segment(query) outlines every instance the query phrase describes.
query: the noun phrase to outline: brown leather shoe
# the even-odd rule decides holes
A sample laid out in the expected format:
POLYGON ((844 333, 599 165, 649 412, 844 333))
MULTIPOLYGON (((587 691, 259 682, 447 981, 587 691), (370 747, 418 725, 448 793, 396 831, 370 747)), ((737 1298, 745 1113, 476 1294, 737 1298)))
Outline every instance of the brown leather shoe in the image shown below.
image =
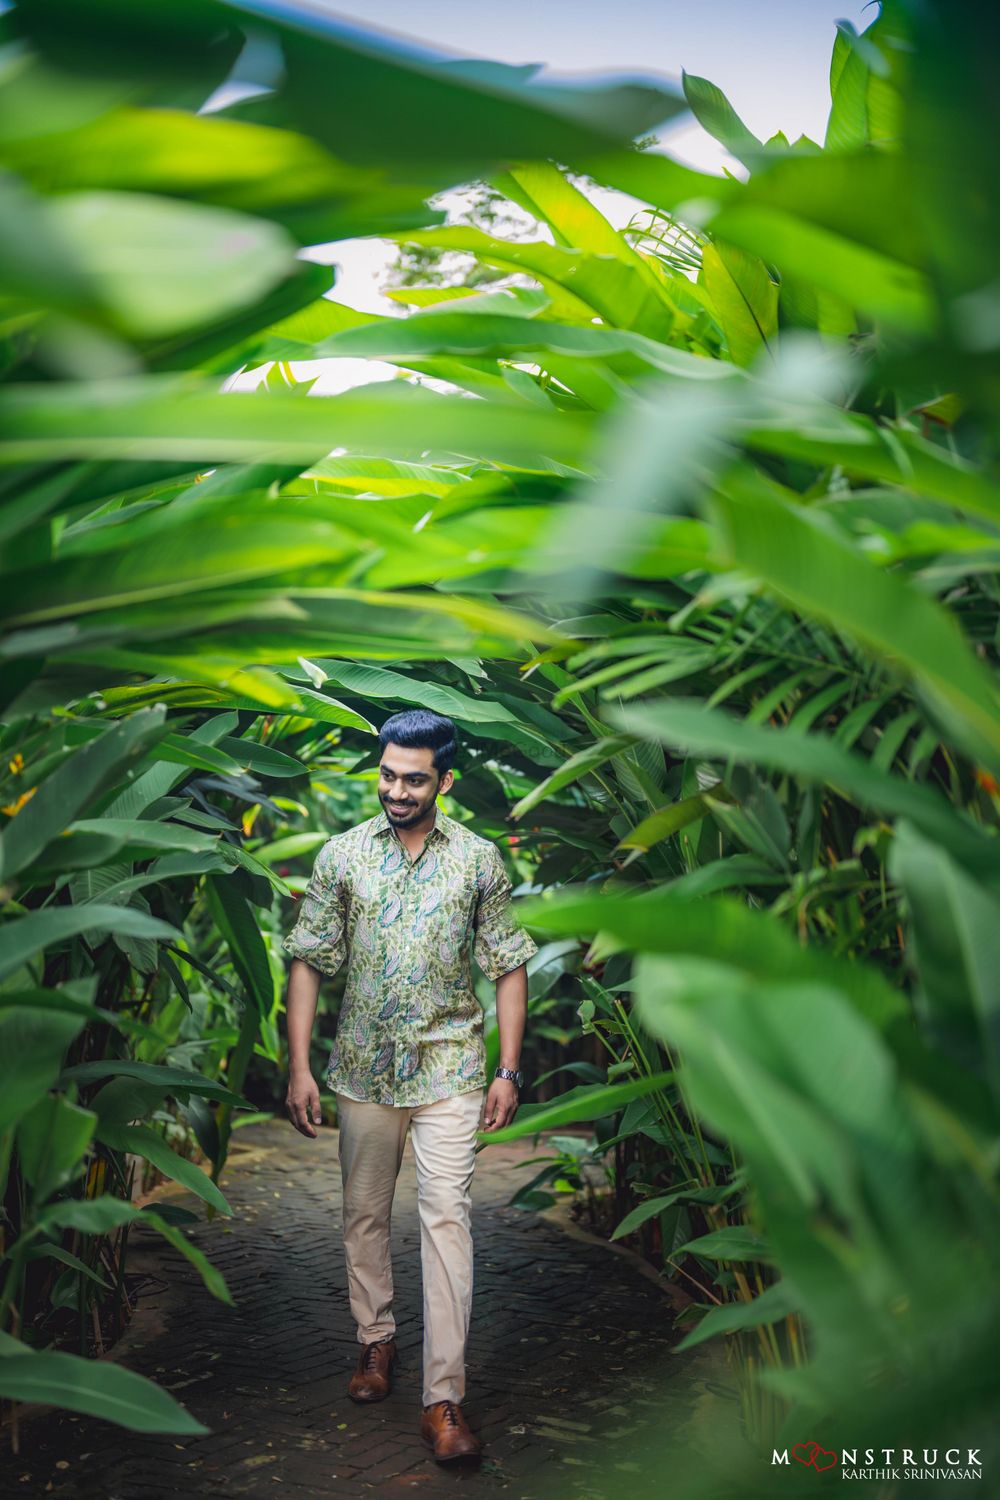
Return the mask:
POLYGON ((433 1448, 433 1456, 440 1463, 479 1461, 481 1454, 481 1444, 469 1428, 458 1403, 451 1400, 443 1400, 423 1408, 421 1422, 421 1435, 425 1443, 433 1448))
POLYGON ((348 1385, 348 1396, 356 1402, 374 1402, 385 1398, 391 1390, 393 1369, 399 1360, 394 1337, 386 1340, 366 1344, 360 1353, 357 1366, 348 1385))

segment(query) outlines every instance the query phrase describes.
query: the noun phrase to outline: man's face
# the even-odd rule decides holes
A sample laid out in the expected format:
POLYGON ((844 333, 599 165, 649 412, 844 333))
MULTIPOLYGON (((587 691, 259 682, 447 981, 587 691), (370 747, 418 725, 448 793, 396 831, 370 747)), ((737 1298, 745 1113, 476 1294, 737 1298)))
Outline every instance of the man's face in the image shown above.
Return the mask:
POLYGON ((450 770, 439 776, 433 765, 433 751, 429 748, 407 748, 389 742, 380 763, 379 796, 391 824, 398 828, 408 828, 417 824, 432 811, 437 794, 447 792, 453 782, 453 774, 450 770))

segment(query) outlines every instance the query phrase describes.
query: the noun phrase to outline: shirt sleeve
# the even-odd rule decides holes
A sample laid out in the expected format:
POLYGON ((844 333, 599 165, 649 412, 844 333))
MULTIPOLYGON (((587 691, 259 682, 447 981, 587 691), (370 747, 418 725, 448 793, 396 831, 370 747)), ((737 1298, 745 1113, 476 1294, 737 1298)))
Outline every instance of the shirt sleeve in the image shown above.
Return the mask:
POLYGON ((306 891, 301 900, 296 923, 280 944, 285 952, 330 976, 335 975, 347 956, 347 895, 333 867, 333 844, 329 840, 318 852, 306 891))
POLYGON ((512 887, 502 856, 495 845, 491 845, 483 867, 480 871, 480 890, 473 924, 475 933, 473 952, 476 961, 488 979, 495 980, 528 960, 538 949, 534 941, 518 924, 510 903, 512 887))

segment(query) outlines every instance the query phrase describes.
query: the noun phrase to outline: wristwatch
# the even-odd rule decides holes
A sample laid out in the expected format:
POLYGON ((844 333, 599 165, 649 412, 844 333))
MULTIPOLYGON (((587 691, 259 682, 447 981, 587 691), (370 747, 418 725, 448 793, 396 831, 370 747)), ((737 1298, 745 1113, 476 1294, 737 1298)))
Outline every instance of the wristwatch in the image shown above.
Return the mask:
POLYGON ((494 1077, 507 1079, 513 1082, 518 1090, 522 1089, 524 1081, 524 1075, 522 1069, 512 1070, 502 1066, 497 1066, 494 1077))

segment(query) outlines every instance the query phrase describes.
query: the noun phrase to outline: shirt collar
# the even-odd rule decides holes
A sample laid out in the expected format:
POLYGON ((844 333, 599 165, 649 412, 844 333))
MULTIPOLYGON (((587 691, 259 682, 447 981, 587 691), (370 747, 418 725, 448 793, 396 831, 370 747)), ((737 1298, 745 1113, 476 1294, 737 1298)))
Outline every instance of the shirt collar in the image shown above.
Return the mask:
MULTIPOLYGON (((451 838, 455 825, 455 821, 443 813, 439 806, 435 808, 435 822, 427 837, 428 841, 437 833, 447 839, 451 838)), ((373 832, 375 835, 395 831, 383 807, 373 821, 373 832)))

